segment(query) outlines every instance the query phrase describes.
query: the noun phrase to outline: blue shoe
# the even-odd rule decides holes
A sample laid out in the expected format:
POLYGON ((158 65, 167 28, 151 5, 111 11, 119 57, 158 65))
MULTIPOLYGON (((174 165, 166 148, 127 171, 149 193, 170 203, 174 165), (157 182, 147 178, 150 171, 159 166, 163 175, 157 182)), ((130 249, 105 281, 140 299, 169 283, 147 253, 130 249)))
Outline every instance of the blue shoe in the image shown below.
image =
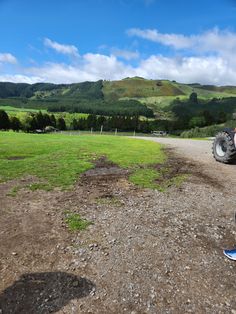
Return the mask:
POLYGON ((236 261, 236 249, 232 249, 234 250, 224 250, 223 252, 225 256, 232 260, 236 261))

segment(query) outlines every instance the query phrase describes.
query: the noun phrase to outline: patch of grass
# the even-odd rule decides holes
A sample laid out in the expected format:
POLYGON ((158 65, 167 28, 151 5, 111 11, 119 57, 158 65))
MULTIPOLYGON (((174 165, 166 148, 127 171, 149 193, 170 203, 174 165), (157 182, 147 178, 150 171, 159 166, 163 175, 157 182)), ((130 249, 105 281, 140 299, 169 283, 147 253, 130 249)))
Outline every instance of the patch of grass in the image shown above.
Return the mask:
POLYGON ((108 205, 121 206, 122 204, 118 198, 114 197, 101 197, 96 199, 97 204, 102 205, 108 205))
POLYGON ((132 174, 131 174, 129 178, 131 182, 142 187, 143 188, 147 188, 158 189, 159 187, 155 182, 155 181, 159 176, 161 174, 154 169, 138 169, 132 174))
POLYGON ((156 189, 160 191, 161 192, 165 192, 169 187, 174 186, 178 187, 179 186, 187 179, 187 175, 183 174, 179 175, 173 175, 173 177, 166 179, 165 180, 165 176, 168 176, 169 172, 169 168, 163 168, 159 171, 155 169, 151 168, 146 168, 148 169, 140 169, 133 173, 129 178, 131 182, 144 188, 156 189))
MULTIPOLYGON (((0 105, 0 110, 4 110, 5 111, 9 114, 10 112, 10 115, 13 111, 13 113, 26 112, 33 112, 35 113, 41 111, 37 109, 26 108, 20 107, 15 107, 7 105, 6 106, 0 105)), ((46 112, 46 110, 41 110, 42 112, 46 112)))
POLYGON ((182 175, 177 175, 172 178, 167 180, 161 184, 160 188, 161 188, 162 191, 166 191, 166 189, 172 186, 178 187, 182 185, 184 181, 188 178, 188 175, 186 174, 180 174, 182 175))
POLYGON ((22 188, 19 186, 14 186, 7 194, 7 196, 15 197, 17 194, 17 192, 22 188))
POLYGON ((47 183, 41 185, 37 184, 32 187, 34 189, 42 188, 47 189, 55 187, 69 188, 75 184, 81 174, 94 167, 93 161, 95 157, 98 158, 105 155, 108 159, 122 168, 130 169, 135 172, 140 166, 145 167, 149 165, 163 163, 165 162, 166 157, 161 145, 156 143, 142 140, 126 138, 127 137, 96 135, 70 136, 63 134, 31 134, 8 132, 0 132, 0 158, 1 180, 5 181, 29 175, 35 176, 47 183), (13 156, 23 156, 26 158, 18 160, 9 159, 13 156))
POLYGON ((92 222, 81 218, 79 214, 73 213, 68 213, 67 212, 65 221, 68 226, 68 228, 72 231, 81 231, 86 229, 89 225, 93 224, 92 222))
POLYGON ((41 190, 50 191, 52 190, 52 186, 49 185, 45 183, 35 183, 28 185, 28 187, 31 191, 35 191, 40 189, 41 190))

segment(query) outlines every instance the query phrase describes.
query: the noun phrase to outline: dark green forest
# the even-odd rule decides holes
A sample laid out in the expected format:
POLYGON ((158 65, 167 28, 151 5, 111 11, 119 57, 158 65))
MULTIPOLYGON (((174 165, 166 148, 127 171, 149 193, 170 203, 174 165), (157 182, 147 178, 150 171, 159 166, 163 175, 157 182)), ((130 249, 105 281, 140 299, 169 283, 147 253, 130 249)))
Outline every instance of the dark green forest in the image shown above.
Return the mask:
POLYGON ((36 109, 45 109, 51 112, 64 112, 77 113, 77 112, 90 114, 111 116, 116 115, 124 115, 128 116, 141 115, 147 117, 153 117, 154 115, 153 110, 136 100, 117 100, 109 102, 104 100, 103 90, 102 92, 103 84, 102 80, 95 82, 86 82, 66 85, 64 84, 57 85, 48 83, 27 84, 4 83, 0 83, 0 105, 10 105, 16 107, 20 107, 36 109))
POLYGON ((202 127, 209 126, 215 124, 221 124, 227 121, 232 119, 233 115, 236 111, 236 98, 234 97, 223 98, 219 99, 215 98, 207 100, 198 99, 198 94, 193 92, 186 100, 175 99, 169 107, 165 108, 165 110, 173 113, 174 119, 171 121, 162 121, 163 128, 167 130, 183 130, 190 129, 196 127, 202 127))

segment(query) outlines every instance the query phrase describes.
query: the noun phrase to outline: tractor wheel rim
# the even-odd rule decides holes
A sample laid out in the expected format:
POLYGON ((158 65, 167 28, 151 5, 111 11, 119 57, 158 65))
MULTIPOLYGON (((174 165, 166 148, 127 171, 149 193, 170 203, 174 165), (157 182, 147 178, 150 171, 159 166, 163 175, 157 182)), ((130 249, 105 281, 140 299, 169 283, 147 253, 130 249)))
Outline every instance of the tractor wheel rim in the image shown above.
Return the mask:
POLYGON ((218 156, 223 157, 224 157, 227 151, 227 144, 225 140, 223 140, 219 141, 216 145, 216 152, 218 156))

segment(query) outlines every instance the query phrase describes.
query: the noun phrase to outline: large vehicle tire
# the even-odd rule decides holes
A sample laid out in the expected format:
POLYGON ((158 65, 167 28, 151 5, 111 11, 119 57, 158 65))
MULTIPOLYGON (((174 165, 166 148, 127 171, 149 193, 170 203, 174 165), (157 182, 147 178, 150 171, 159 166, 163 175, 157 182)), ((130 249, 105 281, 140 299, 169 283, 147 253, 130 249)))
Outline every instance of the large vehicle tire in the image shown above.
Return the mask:
POLYGON ((218 161, 224 163, 231 163, 235 161, 236 159, 236 150, 235 145, 232 138, 231 137, 228 133, 223 131, 224 132, 219 132, 216 136, 214 141, 212 151, 213 149, 213 155, 217 162, 218 161))

